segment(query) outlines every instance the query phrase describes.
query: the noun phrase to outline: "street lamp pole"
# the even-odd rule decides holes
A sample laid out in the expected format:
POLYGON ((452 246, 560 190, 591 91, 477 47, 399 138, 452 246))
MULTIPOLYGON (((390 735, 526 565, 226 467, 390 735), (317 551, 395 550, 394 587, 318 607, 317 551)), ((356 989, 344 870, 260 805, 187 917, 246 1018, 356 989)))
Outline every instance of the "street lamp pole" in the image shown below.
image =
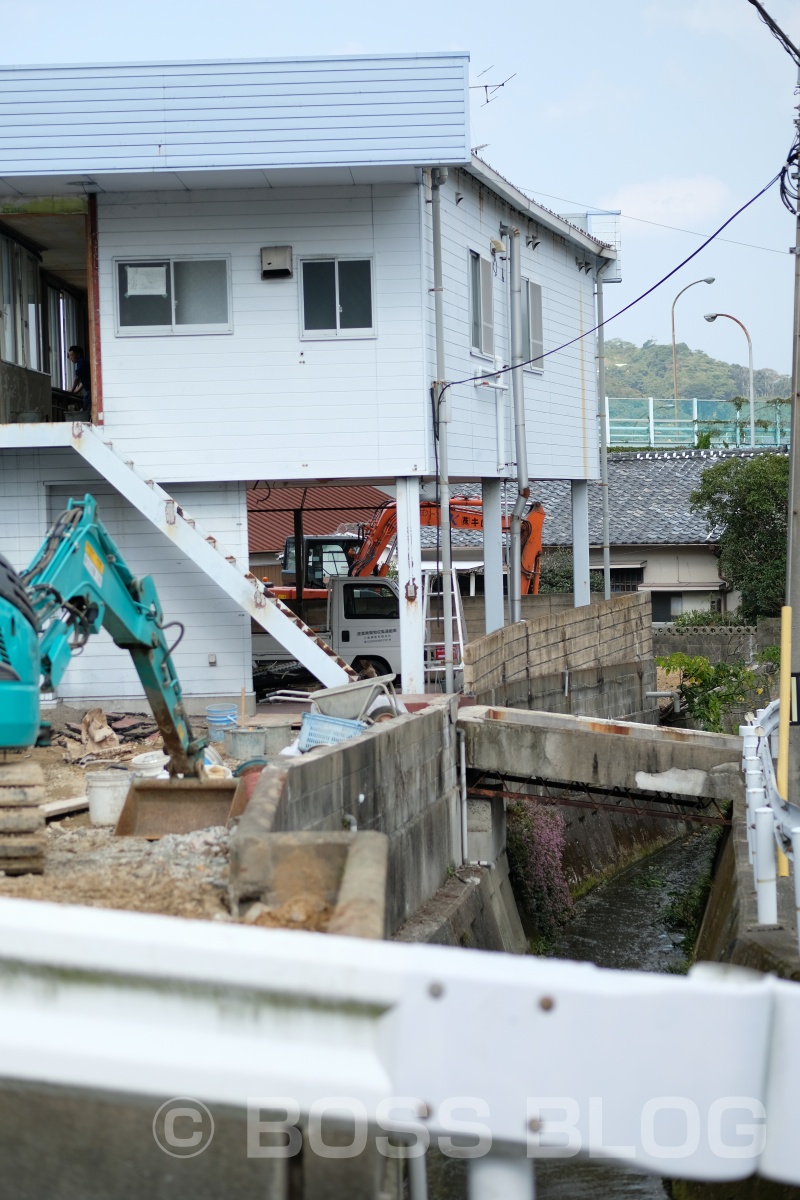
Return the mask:
POLYGON ((677 361, 676 348, 675 323, 675 306, 681 295, 690 288, 700 283, 712 284, 715 280, 715 277, 707 277, 689 284, 678 293, 672 303, 671 316, 672 349, 673 369, 674 399, 674 406, 675 420, 679 418, 678 401, 677 361))
POLYGON ((750 335, 746 327, 738 318, 726 313, 705 314, 705 321, 712 322, 719 317, 725 317, 734 321, 743 331, 747 339, 749 358, 749 403, 750 447, 755 448, 755 408, 754 385, 753 358, 752 343, 750 335))

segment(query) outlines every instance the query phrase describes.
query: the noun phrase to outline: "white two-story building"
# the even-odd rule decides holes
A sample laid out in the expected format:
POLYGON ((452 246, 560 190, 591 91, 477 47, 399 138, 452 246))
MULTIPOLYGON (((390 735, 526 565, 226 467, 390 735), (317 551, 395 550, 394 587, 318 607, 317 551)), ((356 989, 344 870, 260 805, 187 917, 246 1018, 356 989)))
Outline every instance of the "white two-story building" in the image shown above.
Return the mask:
MULTIPOLYGON (((468 57, 458 52, 443 54, 1 69, 0 88, 0 551, 21 569, 68 497, 90 491, 133 571, 153 574, 167 614, 187 627, 174 658, 186 693, 195 704, 251 688, 250 616, 282 637, 284 630, 247 571, 246 487, 370 481, 397 489, 404 685, 422 691, 422 621, 420 611, 419 487, 438 472, 431 395, 436 370, 431 173, 440 167, 443 280, 445 378, 450 381, 449 478, 483 483, 487 561, 500 545, 500 482, 515 477, 515 430, 509 376, 481 377, 509 363, 509 239, 520 231, 524 358, 525 431, 530 478, 571 480, 578 526, 586 520, 585 483, 598 472, 594 335, 573 341, 594 326, 594 274, 614 257, 611 248, 528 199, 469 151, 468 57), (74 377, 67 350, 82 345, 91 365, 91 424, 70 413, 74 377)), ((133 668, 103 635, 75 661, 59 692, 64 699, 122 703, 142 694, 133 668)), ((502 623, 502 580, 487 573, 487 623, 502 623)))

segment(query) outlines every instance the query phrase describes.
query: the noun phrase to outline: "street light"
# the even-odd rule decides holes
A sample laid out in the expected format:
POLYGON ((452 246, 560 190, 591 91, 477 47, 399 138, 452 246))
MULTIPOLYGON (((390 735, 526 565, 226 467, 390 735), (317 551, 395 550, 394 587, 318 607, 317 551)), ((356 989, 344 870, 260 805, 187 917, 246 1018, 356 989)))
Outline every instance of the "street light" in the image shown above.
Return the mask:
POLYGON ((672 340, 673 373, 674 393, 674 402, 675 420, 679 418, 678 403, 677 360, 676 351, 675 328, 675 306, 677 301, 684 292, 690 288, 700 283, 711 284, 715 281, 715 277, 706 277, 706 278, 695 281, 682 289, 676 296, 672 303, 671 318, 672 340))
POLYGON ((724 313, 705 314, 705 320, 712 323, 719 317, 725 317, 734 321, 744 332, 747 339, 749 356, 749 392, 750 414, 750 444, 751 448, 755 447, 755 414, 753 360, 752 343, 748 330, 742 322, 730 314, 724 313))

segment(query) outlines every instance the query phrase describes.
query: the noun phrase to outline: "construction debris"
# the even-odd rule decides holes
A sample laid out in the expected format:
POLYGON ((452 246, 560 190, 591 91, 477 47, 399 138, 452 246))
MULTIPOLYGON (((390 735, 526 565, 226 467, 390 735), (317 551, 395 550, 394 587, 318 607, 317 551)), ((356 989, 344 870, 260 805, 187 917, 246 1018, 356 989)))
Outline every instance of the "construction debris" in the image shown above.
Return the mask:
POLYGON ((97 753, 105 752, 120 745, 120 739, 109 725, 104 712, 101 708, 93 708, 86 713, 81 723, 81 742, 88 752, 97 753))

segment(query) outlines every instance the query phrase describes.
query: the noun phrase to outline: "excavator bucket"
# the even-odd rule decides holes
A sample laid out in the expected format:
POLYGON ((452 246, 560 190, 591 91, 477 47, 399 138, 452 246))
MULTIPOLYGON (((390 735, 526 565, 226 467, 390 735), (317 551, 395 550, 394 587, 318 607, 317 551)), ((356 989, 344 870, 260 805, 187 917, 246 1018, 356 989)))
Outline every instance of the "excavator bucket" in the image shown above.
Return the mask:
POLYGON ((168 780, 152 779, 136 779, 131 783, 126 800, 115 829, 115 836, 136 836, 154 840, 168 834, 184 834, 208 827, 226 825, 231 816, 236 814, 233 808, 238 781, 234 779, 173 779, 168 780))

